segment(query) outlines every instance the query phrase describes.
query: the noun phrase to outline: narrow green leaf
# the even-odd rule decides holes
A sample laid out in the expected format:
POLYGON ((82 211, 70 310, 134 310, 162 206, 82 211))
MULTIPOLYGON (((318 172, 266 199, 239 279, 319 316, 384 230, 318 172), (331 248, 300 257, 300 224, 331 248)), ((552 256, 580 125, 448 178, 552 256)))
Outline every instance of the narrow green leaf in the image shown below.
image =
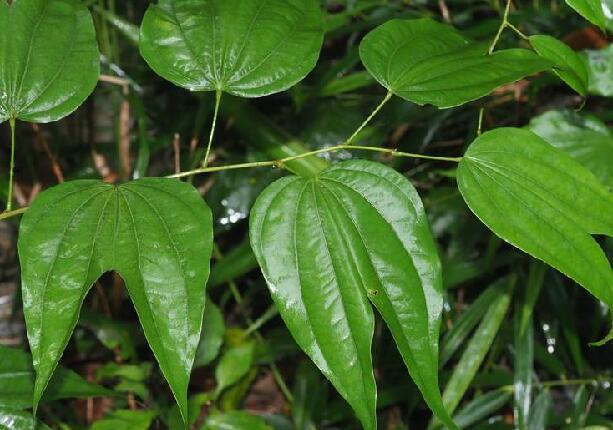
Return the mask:
POLYGON ((131 358, 135 353, 135 346, 132 334, 124 324, 113 320, 101 314, 84 309, 79 320, 79 325, 92 331, 101 343, 110 350, 114 350, 119 352, 119 356, 124 360, 131 358))
POLYGON ((511 393, 500 390, 495 390, 479 396, 462 407, 454 416, 454 420, 460 428, 466 428, 481 420, 485 419, 505 405, 511 397, 511 393))
POLYGON ((607 47, 599 50, 588 50, 584 51, 584 58, 588 72, 589 78, 589 90, 592 94, 609 97, 613 96, 613 79, 610 78, 613 74, 613 43, 607 47))
POLYGON ((207 299, 207 304, 204 312, 202 332, 194 363, 194 367, 205 366, 211 363, 217 356, 222 345, 225 331, 225 325, 223 316, 219 308, 209 299, 207 299))
POLYGON ((5 430, 51 430, 50 427, 39 421, 30 413, 25 411, 17 411, 0 407, 0 429, 5 430))
POLYGON ((243 430, 247 429, 252 430, 273 430, 273 428, 269 425, 260 417, 241 411, 234 411, 223 414, 218 414, 210 416, 201 430, 243 430))
POLYGON ((188 2, 176 0, 160 0, 157 5, 150 5, 143 20, 140 36, 140 49, 142 55, 156 73, 179 86, 195 91, 222 91, 242 97, 259 97, 286 90, 304 78, 315 67, 323 41, 323 22, 319 2, 315 0, 195 0, 188 2))
POLYGON ((608 306, 613 308, 613 272, 604 253, 590 234, 613 234, 613 219, 609 216, 613 210, 613 196, 597 180, 591 173, 565 153, 551 146, 530 131, 510 128, 500 128, 483 134, 471 144, 460 164, 457 172, 458 186, 469 207, 494 233, 520 249, 552 266, 576 281, 608 306))
POLYGON ((524 430, 528 429, 528 420, 530 415, 532 398, 532 385, 534 362, 534 338, 531 309, 527 317, 527 321, 522 328, 522 315, 531 304, 527 300, 529 296, 529 288, 526 288, 526 292, 517 302, 514 320, 514 414, 515 429, 524 430))
POLYGON ((547 427, 547 422, 551 406, 551 396, 548 390, 546 388, 536 397, 529 420, 528 427, 531 430, 545 430, 547 427))
POLYGON ((0 0, 0 86, 0 123, 11 117, 33 122, 46 122, 58 120, 74 111, 93 91, 99 77, 99 54, 93 22, 89 11, 77 0, 29 0, 8 2, 0 0))
POLYGON ((460 347, 491 306, 499 293, 499 289, 494 284, 486 289, 454 323, 453 327, 445 334, 441 342, 440 362, 439 366, 443 367, 460 347))
POLYGON ((321 374, 315 366, 308 360, 303 360, 299 365, 295 375, 293 390, 294 401, 292 405, 292 417, 296 430, 308 430, 316 428, 316 418, 321 411, 325 406, 327 391, 327 386, 322 378, 321 374))
POLYGON ((553 72, 562 80, 578 93, 584 96, 586 95, 588 86, 588 73, 585 64, 581 58, 576 52, 563 42, 553 37, 546 35, 534 35, 529 38, 530 43, 539 55, 551 61, 554 65, 553 72))
POLYGON ((568 110, 546 112, 532 119, 529 124, 528 128, 553 146, 563 150, 589 170, 605 185, 613 189, 613 145, 613 133, 606 124, 597 118, 568 110))
POLYGON ((513 49, 498 51, 488 56, 486 46, 474 43, 449 26, 429 19, 391 20, 373 30, 365 37, 360 45, 360 56, 366 68, 380 84, 396 95, 418 104, 431 104, 443 108, 457 106, 484 96, 500 86, 514 82, 526 76, 549 69, 552 64, 531 51, 523 49, 513 49))
MULTIPOLYGON (((11 409, 23 409, 31 407, 35 375, 31 356, 22 350, 0 346, 0 408, 11 409)), ((51 379, 42 401, 49 401, 76 397, 80 398, 84 397, 113 396, 112 392, 104 388, 86 381, 77 374, 69 370, 59 367, 51 379)))
POLYGON ((442 285, 440 263, 421 201, 412 185, 401 175, 389 168, 376 163, 353 160, 332 166, 313 178, 288 177, 275 182, 263 192, 252 209, 250 227, 251 243, 274 300, 286 324, 297 342, 353 408, 366 429, 376 428, 376 391, 372 366, 371 347, 374 325, 374 317, 368 299, 377 307, 390 329, 411 375, 434 413, 451 427, 455 427, 443 407, 438 387, 438 339, 442 301, 442 285))
POLYGON ((117 186, 89 180, 68 182, 41 193, 21 221, 18 247, 22 271, 24 311, 30 345, 37 374, 33 402, 35 409, 76 324, 82 302, 94 281, 107 271, 115 270, 123 277, 135 306, 146 337, 185 416, 187 405, 187 383, 200 337, 204 306, 204 289, 209 271, 209 261, 212 248, 212 219, 210 211, 195 189, 189 185, 175 180, 148 178, 117 186))
POLYGON ((454 412, 469 387, 486 355, 490 348, 507 312, 510 302, 513 289, 514 280, 504 279, 494 284, 498 292, 496 299, 492 304, 480 323, 455 368, 449 381, 445 387, 443 394, 443 401, 448 411, 454 412))

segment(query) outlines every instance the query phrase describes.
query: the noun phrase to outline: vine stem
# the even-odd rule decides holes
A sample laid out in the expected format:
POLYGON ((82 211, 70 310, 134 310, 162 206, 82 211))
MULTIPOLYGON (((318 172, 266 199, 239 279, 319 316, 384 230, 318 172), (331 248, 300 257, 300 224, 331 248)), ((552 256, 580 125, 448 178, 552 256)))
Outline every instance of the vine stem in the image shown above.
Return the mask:
POLYGON ((488 54, 492 54, 499 40, 504 29, 508 24, 508 17, 510 10, 511 0, 507 0, 507 2, 503 13, 503 17, 502 21, 494 38, 488 50, 488 54))
POLYGON ((221 90, 216 90, 215 95, 215 105, 213 118, 211 127, 209 137, 208 143, 204 159, 202 165, 203 169, 207 167, 212 146, 213 139, 216 127, 216 124, 219 111, 222 93, 221 90))
POLYGON ((336 152, 342 150, 360 150, 384 153, 394 157, 413 158, 453 162, 459 162, 462 157, 450 157, 434 156, 398 151, 394 149, 366 146, 351 145, 347 143, 342 144, 308 152, 276 160, 235 164, 222 166, 200 168, 167 176, 169 178, 180 178, 197 174, 208 173, 226 170, 249 168, 266 167, 283 168, 286 163, 291 161, 325 153, 336 152))
POLYGON ((391 98, 393 95, 391 91, 388 91, 384 98, 364 121, 342 145, 350 145, 356 137, 371 121, 391 98))
POLYGON ((11 151, 10 158, 9 179, 7 196, 6 211, 10 212, 12 211, 13 189, 14 168, 15 154, 15 131, 16 123, 15 119, 12 115, 9 120, 11 137, 11 151))

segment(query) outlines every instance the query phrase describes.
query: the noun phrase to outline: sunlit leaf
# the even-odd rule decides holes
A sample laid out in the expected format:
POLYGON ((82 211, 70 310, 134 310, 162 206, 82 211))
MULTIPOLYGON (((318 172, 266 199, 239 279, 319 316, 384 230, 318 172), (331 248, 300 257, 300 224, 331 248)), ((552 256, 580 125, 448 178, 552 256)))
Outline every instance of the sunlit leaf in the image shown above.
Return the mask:
POLYGON ((243 430, 247 429, 252 430, 273 430, 273 428, 269 425, 260 417, 241 411, 233 411, 225 414, 217 414, 209 417, 202 428, 202 430, 243 430))
POLYGON ((376 163, 356 160, 336 164, 312 179, 289 177, 277 181, 264 191, 252 209, 250 227, 251 243, 274 300, 285 322, 297 342, 353 408, 366 430, 375 428, 376 389, 373 374, 371 351, 374 317, 369 300, 377 307, 391 331, 410 373, 432 410, 451 427, 454 427, 442 405, 438 384, 438 339, 442 301, 442 284, 440 263, 421 201, 412 185, 401 175, 389 168, 376 163))
POLYGON ((578 53, 577 53, 563 42, 553 37, 546 35, 534 35, 529 38, 530 43, 539 55, 551 61, 554 65, 553 72, 580 95, 586 95, 588 86, 588 73, 585 64, 578 53))
POLYGON ((360 56, 366 68, 380 84, 396 95, 419 104, 432 104, 439 107, 453 107, 483 97, 502 85, 514 82, 524 77, 551 68, 551 63, 528 50, 522 49, 513 49, 497 51, 487 56, 487 46, 472 42, 450 26, 428 19, 415 20, 391 20, 373 30, 365 37, 360 45, 360 56))
POLYGON ((34 418, 30 412, 22 411, 17 411, 0 407, 0 429, 5 430, 52 430, 48 426, 34 418))
POLYGON ((590 234, 602 234, 613 235, 613 196, 591 173, 564 152, 553 147, 528 130, 509 128, 500 128, 483 134, 472 143, 460 163, 457 175, 459 189, 470 208, 484 224, 500 237, 531 255, 545 262, 575 280, 608 306, 613 308, 613 272, 605 254, 590 234))
POLYGON ((154 71, 166 79, 182 87, 197 91, 222 91, 242 97, 258 97, 282 91, 302 80, 314 67, 317 61, 323 40, 323 25, 319 2, 315 0, 193 0, 188 2, 176 0, 161 0, 156 4, 151 5, 146 13, 141 27, 140 46, 141 53, 154 71))
POLYGON ((566 3, 578 13, 593 24, 604 30, 607 25, 607 20, 611 20, 611 17, 607 17, 605 14, 605 7, 609 7, 609 5, 605 6, 606 0, 566 0, 566 3))
POLYGON ((77 0, 29 0, 12 2, 0 1, 0 74, 0 123, 11 117, 34 122, 47 122, 57 120, 73 112, 92 92, 97 82, 99 73, 99 54, 93 22, 89 11, 77 0))
POLYGON ((531 119, 528 128, 552 145, 563 150, 589 170, 604 184, 613 188, 613 136, 612 130, 603 122, 593 116, 583 115, 573 111, 549 111, 531 119))
POLYGON ((22 271, 24 311, 30 345, 37 374, 33 403, 35 408, 76 325, 82 302, 94 281, 107 271, 115 270, 123 277, 135 306, 146 337, 185 417, 187 405, 187 384, 199 340, 204 307, 204 288, 208 276, 212 242, 212 221, 210 211, 195 189, 189 185, 175 180, 147 178, 116 186, 90 180, 67 182, 40 194, 22 220, 18 246, 22 271))

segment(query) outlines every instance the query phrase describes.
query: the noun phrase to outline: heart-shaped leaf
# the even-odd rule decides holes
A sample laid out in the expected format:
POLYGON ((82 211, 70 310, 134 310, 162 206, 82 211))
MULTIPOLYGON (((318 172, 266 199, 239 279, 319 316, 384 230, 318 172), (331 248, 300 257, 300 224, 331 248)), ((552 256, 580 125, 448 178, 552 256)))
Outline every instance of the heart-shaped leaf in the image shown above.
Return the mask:
POLYGON ((613 140, 613 131, 604 123, 597 118, 592 116, 582 115, 573 111, 549 111, 532 119, 528 128, 553 146, 563 150, 589 170, 605 185, 613 189, 613 140))
POLYGON ((536 35, 529 38, 530 43, 539 55, 551 61, 554 65, 553 72, 580 95, 586 95, 588 84, 588 73, 585 64, 579 55, 567 45, 561 41, 553 37, 546 35, 536 35))
POLYGON ((524 77, 551 68, 551 63, 528 50, 514 49, 498 51, 488 56, 486 46, 474 43, 449 26, 429 19, 417 19, 415 20, 391 20, 371 31, 360 44, 360 56, 365 67, 380 84, 396 95, 418 104, 432 104, 442 108, 456 106, 479 98, 488 94, 499 86, 514 82, 524 77))
POLYGON ((185 417, 187 410, 187 388, 190 373, 199 341, 205 300, 204 290, 209 271, 209 263, 212 247, 212 219, 210 210, 193 187, 185 183, 170 179, 146 178, 118 186, 91 180, 72 181, 52 188, 39 195, 21 222, 18 247, 22 271, 23 302, 29 340, 36 374, 33 403, 36 407, 76 324, 81 304, 93 282, 106 271, 115 270, 123 277, 150 345, 185 417))
POLYGON ((285 177, 272 184, 259 197, 251 212, 250 235, 252 246, 277 307, 294 338, 352 407, 366 429, 376 428, 376 389, 371 356, 374 316, 369 300, 377 307, 390 329, 411 375, 434 413, 450 427, 455 428, 443 406, 438 386, 438 340, 442 299, 441 266, 421 201, 416 191, 404 177, 388 167, 372 162, 354 160, 336 164, 313 178, 285 177))
POLYGON ((146 12, 141 28, 140 50, 144 58, 156 73, 179 86, 197 91, 222 91, 242 97, 258 97, 282 91, 302 80, 315 66, 323 41, 323 25, 319 2, 315 0, 192 0, 188 2, 175 0, 160 0, 157 5, 151 5, 146 12))
POLYGON ((79 0, 20 0, 12 2, 0 1, 0 123, 11 117, 33 122, 47 122, 57 120, 73 112, 93 91, 99 77, 99 54, 93 22, 89 12, 79 0))
POLYGON ((605 254, 590 234, 602 234, 613 235, 613 195, 600 184, 594 175, 561 150, 556 149, 528 130, 509 128, 501 128, 484 133, 472 143, 460 163, 457 175, 459 189, 471 210, 495 233, 508 242, 557 269, 576 281, 608 306, 613 308, 613 272, 605 254))

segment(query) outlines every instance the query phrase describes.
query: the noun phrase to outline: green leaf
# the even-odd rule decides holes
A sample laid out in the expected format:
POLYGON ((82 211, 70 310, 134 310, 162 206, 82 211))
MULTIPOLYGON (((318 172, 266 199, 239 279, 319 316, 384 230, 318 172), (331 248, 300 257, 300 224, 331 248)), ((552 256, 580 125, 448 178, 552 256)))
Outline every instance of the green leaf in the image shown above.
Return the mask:
POLYGON ((123 277, 144 329, 144 333, 185 417, 187 410, 187 383, 200 337, 205 298, 204 289, 209 272, 209 263, 212 247, 212 217, 209 209, 194 188, 177 180, 146 178, 118 186, 90 180, 68 182, 41 193, 21 221, 18 247, 22 271, 24 311, 30 345, 37 374, 33 402, 35 408, 69 339, 78 318, 80 307, 90 287, 104 272, 115 270, 123 277))
POLYGON ((462 398, 468 389, 486 355, 490 348, 508 310, 515 280, 503 279, 494 284, 498 292, 496 299, 486 313, 466 347, 466 348, 453 372, 451 377, 444 389, 443 400, 446 408, 451 412, 455 411, 462 398))
POLYGON ((235 384, 249 372, 253 363, 255 342, 250 341, 248 342, 228 349, 222 356, 215 370, 215 375, 217 382, 216 392, 219 394, 225 389, 235 384))
POLYGON ((95 422, 90 428, 90 430, 148 430, 150 427, 153 420, 157 415, 157 412, 152 411, 116 410, 106 417, 95 422))
MULTIPOLYGON (((17 409, 23 409, 31 407, 35 375, 32 365, 31 356, 22 350, 0 346, 0 408, 17 409)), ((94 384, 89 383, 72 371, 59 367, 53 376, 42 400, 43 402, 61 399, 77 397, 114 396, 112 392, 94 384)))
POLYGON ((606 22, 607 18, 604 12, 604 0, 566 0, 566 3, 578 13, 593 24, 604 30, 606 26, 606 22))
POLYGON ((51 430, 47 425, 35 419, 35 418, 31 413, 23 411, 17 411, 0 407, 0 429, 5 430, 51 430))
POLYGON ((319 2, 315 0, 193 0, 188 2, 175 0, 160 0, 157 5, 151 5, 146 12, 141 28, 140 39, 141 54, 156 73, 179 86, 195 91, 222 91, 242 97, 259 97, 286 90, 304 78, 315 67, 323 41, 323 24, 319 2))
POLYGON ((483 134, 472 143, 459 165, 457 174, 458 186, 469 207, 486 226, 503 239, 527 253, 545 262, 575 280, 608 306, 613 308, 613 273, 606 256, 590 234, 613 234, 613 219, 609 216, 613 209, 613 197, 590 172, 563 152, 551 146, 530 131, 511 128, 500 128, 483 134))
POLYGON ((590 93, 597 95, 609 97, 613 97, 613 43, 606 48, 598 50, 588 50, 584 51, 584 58, 587 67, 589 78, 589 89, 590 93))
POLYGON ((489 56, 485 45, 473 43, 450 26, 428 19, 415 20, 391 20, 373 30, 365 37, 360 45, 360 56, 366 68, 380 84, 396 95, 418 104, 432 104, 441 108, 457 106, 484 96, 500 86, 514 82, 524 77, 551 68, 551 63, 528 50, 522 49, 513 49, 498 51, 489 56))
POLYGON ((529 124, 528 128, 553 146, 563 150, 589 170, 606 186, 613 188, 613 172, 611 168, 613 164, 613 133, 605 123, 593 116, 583 115, 576 112, 568 111, 548 111, 532 119, 529 124))
POLYGON ((92 18, 88 10, 77 0, 30 0, 12 2, 0 1, 0 105, 0 123, 11 117, 33 122, 46 122, 58 120, 74 111, 93 91, 99 77, 99 55, 92 18))
POLYGON ((501 408, 507 403, 511 396, 511 393, 501 390, 495 390, 479 396, 462 407, 454 416, 454 421, 462 428, 466 428, 479 421, 486 418, 501 408))
POLYGON ((202 332, 194 363, 194 367, 204 366, 211 363, 217 356, 222 345, 225 331, 225 325, 223 316, 219 308, 211 300, 207 298, 207 304, 204 312, 202 332))
POLYGON ((462 345, 464 341, 469 335, 479 322, 495 300, 499 293, 499 289, 495 284, 486 289, 454 323, 452 328, 445 334, 441 342, 440 363, 440 367, 444 366, 455 353, 462 345))
POLYGON ((251 243, 274 300, 287 326, 297 342, 352 407, 366 429, 375 429, 376 390, 372 367, 371 346, 375 317, 367 300, 374 302, 389 327, 409 371, 431 409, 453 429, 453 425, 442 405, 438 384, 438 340, 442 299, 442 284, 440 262, 421 201, 414 188, 403 176, 386 166, 366 161, 354 160, 334 165, 313 178, 286 177, 272 184, 259 197, 251 212, 250 227, 251 243))
POLYGON ((588 73, 585 64, 579 54, 563 42, 553 37, 546 35, 534 35, 529 38, 529 42, 540 56, 549 60, 554 64, 553 72, 563 81, 582 96, 586 96, 588 85, 588 73))
POLYGON ((545 430, 547 427, 547 422, 551 407, 551 396, 548 390, 544 389, 535 399, 528 424, 528 428, 531 430, 545 430))
POLYGON ((243 430, 247 429, 252 430, 274 430, 262 418, 242 411, 234 411, 223 414, 218 414, 210 416, 201 430, 243 430))
POLYGON ((131 358, 135 353, 135 346, 133 338, 128 326, 113 320, 101 314, 85 309, 81 314, 79 321, 79 325, 91 330, 102 344, 110 350, 115 350, 119 352, 120 357, 124 360, 131 358))

